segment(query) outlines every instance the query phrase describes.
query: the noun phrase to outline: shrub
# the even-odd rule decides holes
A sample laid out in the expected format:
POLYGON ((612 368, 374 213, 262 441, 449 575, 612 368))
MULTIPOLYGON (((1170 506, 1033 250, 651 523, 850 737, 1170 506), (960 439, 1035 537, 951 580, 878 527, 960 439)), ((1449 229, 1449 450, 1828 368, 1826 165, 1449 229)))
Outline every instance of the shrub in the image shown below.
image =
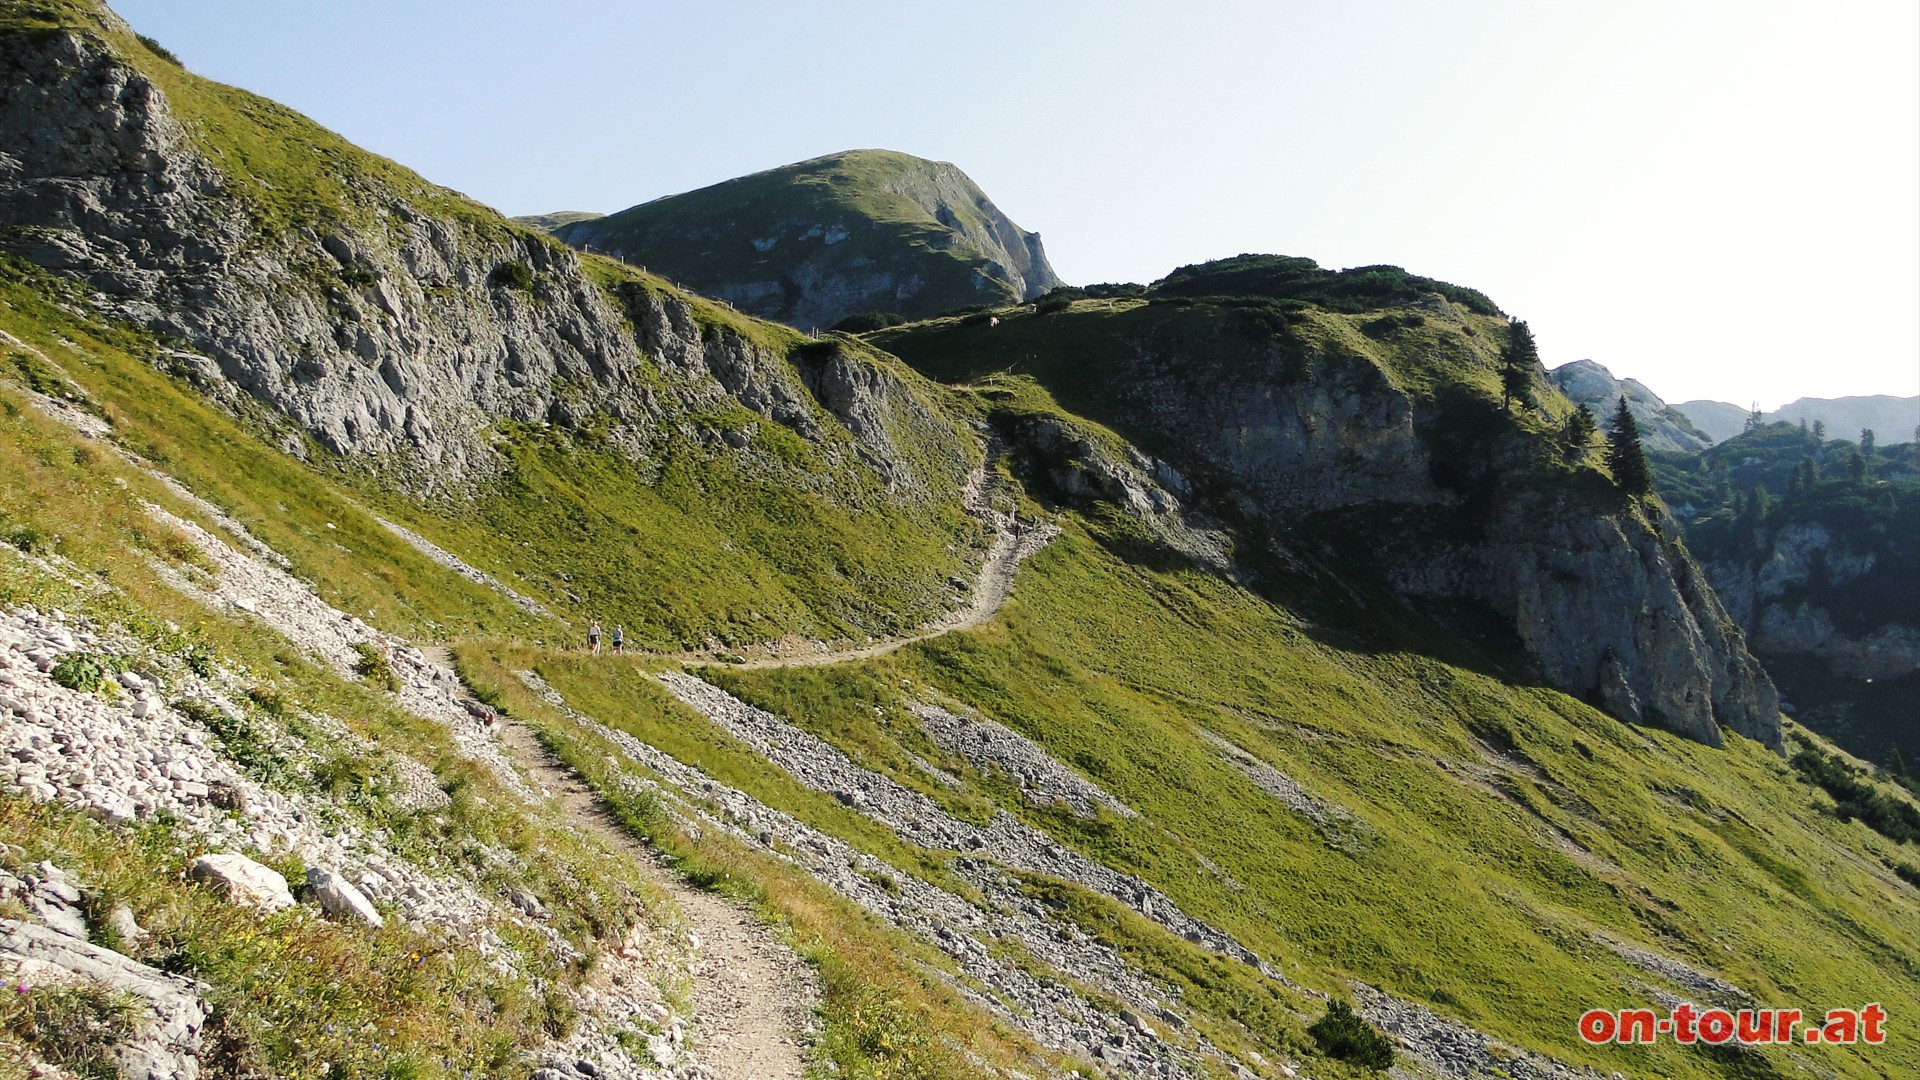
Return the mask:
POLYGON ((1394 1052, 1392 1041, 1352 1011, 1347 1002, 1335 1001, 1329 1005, 1327 1014, 1306 1029, 1327 1056, 1356 1064, 1378 1071, 1384 1071, 1393 1064, 1394 1052))
POLYGON ((1372 338, 1379 339, 1387 337, 1399 330, 1419 328, 1425 321, 1424 317, 1416 312, 1387 314, 1370 320, 1361 326, 1363 333, 1372 338))
POLYGON ((183 62, 173 53, 153 38, 145 35, 137 35, 138 42, 151 53, 157 57, 176 67, 184 67, 183 62))
POLYGON ((1097 283, 1080 287, 1080 291, 1088 298, 1103 299, 1136 298, 1146 296, 1147 286, 1135 283, 1097 283))
MULTIPOLYGON (((346 284, 357 287, 374 285, 378 280, 378 275, 367 269, 356 267, 343 268, 340 274, 340 279, 346 284)), ((519 287, 525 288, 531 285, 530 276, 527 285, 519 287)))
POLYGON ((525 292, 531 292, 535 281, 534 272, 526 264, 516 261, 510 261, 499 264, 492 273, 490 281, 493 286, 515 289, 525 292))
POLYGON ((212 678, 215 673, 215 657, 212 647, 204 643, 195 643, 186 647, 181 654, 181 658, 186 666, 193 674, 202 678, 212 678))
POLYGON ((1920 889, 1920 869, 1911 864, 1892 860, 1884 860, 1889 867, 1897 876, 1910 885, 1920 889))
POLYGON ((906 324, 909 320, 904 316, 896 312, 870 311, 850 315, 837 323, 830 329, 847 333, 864 333, 906 324))
POLYGON ((1843 821, 1858 820, 1890 839, 1899 842, 1920 841, 1920 811, 1911 803, 1891 795, 1866 783, 1836 755, 1820 753, 1808 747, 1795 754, 1791 761, 1804 780, 1823 789, 1835 802, 1835 814, 1843 821))
POLYGON ((287 702, 274 688, 267 686, 253 686, 246 691, 248 699, 270 716, 284 719, 287 711, 287 702))
POLYGON ((170 703, 173 710, 186 717, 215 736, 224 755, 250 777, 259 782, 278 787, 288 786, 295 774, 291 762, 273 746, 269 733, 242 717, 233 716, 203 701, 183 698, 170 703))
POLYGON ((355 673, 369 683, 391 692, 399 690, 399 682, 385 653, 375 645, 367 642, 354 642, 351 647, 357 656, 353 666, 355 673))
POLYGON ((105 657, 91 652, 77 651, 62 655, 50 671, 55 682, 71 690, 82 692, 104 691, 112 685, 110 678, 111 665, 105 657))
POLYGON ((1386 265, 1365 266, 1336 271, 1324 270, 1313 259, 1268 255, 1243 255, 1179 268, 1149 288, 1149 295, 1156 297, 1212 298, 1238 296, 1304 300, 1337 312, 1354 313, 1406 305, 1434 293, 1481 315, 1497 315, 1501 312, 1491 300, 1478 291, 1410 273, 1399 267, 1386 265))
POLYGON ((53 554, 54 545, 50 537, 38 529, 31 526, 23 525, 7 530, 4 535, 5 542, 27 554, 42 555, 53 554))
POLYGON ((1035 301, 1037 314, 1049 314, 1064 310, 1077 300, 1083 298, 1087 295, 1084 290, 1070 286, 1059 286, 1040 297, 1035 301))

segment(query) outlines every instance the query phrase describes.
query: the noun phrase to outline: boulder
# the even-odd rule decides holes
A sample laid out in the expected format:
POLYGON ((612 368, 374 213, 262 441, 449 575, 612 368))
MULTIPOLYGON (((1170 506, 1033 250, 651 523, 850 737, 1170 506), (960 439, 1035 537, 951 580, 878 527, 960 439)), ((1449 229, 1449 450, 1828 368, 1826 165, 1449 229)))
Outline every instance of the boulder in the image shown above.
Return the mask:
POLYGON ((385 921, 364 893, 345 877, 328 868, 312 867, 306 873, 306 896, 329 916, 342 921, 355 922, 375 928, 383 927, 385 921))
POLYGON ((222 853, 199 856, 188 865, 188 877, 207 884, 223 895, 228 902, 237 905, 254 907, 264 911, 276 911, 293 906, 295 902, 285 878, 278 872, 237 853, 222 853))

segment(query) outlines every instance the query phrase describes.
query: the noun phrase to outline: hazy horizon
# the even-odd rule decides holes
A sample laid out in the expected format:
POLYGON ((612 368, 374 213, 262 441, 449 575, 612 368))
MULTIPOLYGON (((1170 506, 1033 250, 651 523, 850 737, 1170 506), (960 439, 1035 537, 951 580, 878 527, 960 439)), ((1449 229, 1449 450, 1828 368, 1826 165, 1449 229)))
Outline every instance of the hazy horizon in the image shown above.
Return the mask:
POLYGON ((1635 2, 1584 8, 1486 2, 1440 8, 1408 2, 1253 8, 1201 3, 1175 12, 1144 4, 975 5, 964 20, 936 10, 850 2, 806 10, 761 3, 627 5, 601 0, 559 0, 539 12, 493 0, 452 7, 344 1, 312 8, 125 0, 115 8, 201 73, 287 103, 362 145, 510 214, 611 210, 854 147, 883 147, 958 164, 1020 226, 1042 233, 1053 266, 1067 282, 1150 281, 1180 265, 1252 251, 1308 256, 1331 268, 1384 262, 1479 289, 1534 328, 1549 366, 1590 358, 1674 401, 1705 398, 1777 408, 1798 397, 1920 394, 1920 4, 1868 1, 1823 5, 1635 2))

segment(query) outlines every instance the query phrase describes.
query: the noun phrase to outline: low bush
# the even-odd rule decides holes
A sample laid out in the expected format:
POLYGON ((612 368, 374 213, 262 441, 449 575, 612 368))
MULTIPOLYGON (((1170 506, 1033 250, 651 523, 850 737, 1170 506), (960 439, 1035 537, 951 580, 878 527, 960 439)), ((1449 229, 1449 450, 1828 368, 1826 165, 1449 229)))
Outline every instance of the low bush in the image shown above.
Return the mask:
POLYGON ((872 311, 850 315, 837 323, 830 329, 847 333, 865 333, 890 327, 902 325, 909 321, 905 316, 894 312, 872 311))
POLYGON ((184 67, 183 63, 178 56, 151 37, 146 35, 137 35, 137 39, 142 46, 157 57, 176 67, 184 67))
POLYGON ((1327 1014, 1306 1029, 1327 1056, 1383 1072, 1393 1064, 1394 1054, 1393 1044, 1387 1037, 1356 1014, 1346 1002, 1334 1001, 1329 1006, 1327 1014))
POLYGON ((172 708, 215 736, 224 755, 251 778, 261 783, 284 788, 294 786, 298 779, 297 771, 287 757, 275 746, 271 735, 246 718, 232 715, 203 701, 184 698, 171 702, 172 708))
POLYGON ((0 996, 0 1029, 18 1038, 46 1062, 81 1078, 108 1080, 121 1076, 112 1049, 133 1034, 136 1011, 131 999, 97 983, 83 983, 67 986, 29 986, 24 984, 0 996))
POLYGON ((384 651, 369 642, 354 642, 351 647, 357 657, 353 667, 355 674, 370 684, 391 692, 399 690, 399 682, 384 651))
POLYGON ((1858 820, 1895 842, 1920 842, 1920 811, 1911 803, 1896 797, 1863 781, 1858 773, 1833 754, 1822 754, 1808 747, 1795 754, 1791 761, 1804 780, 1824 790, 1835 802, 1835 814, 1844 821, 1858 820))
POLYGON ((525 292, 531 292, 535 282, 534 272, 525 264, 517 261, 510 261, 499 264, 490 276, 490 283, 495 287, 516 289, 525 292))
POLYGON ((55 681, 68 689, 81 692, 107 691, 112 685, 111 674, 112 666, 106 657, 99 654, 83 651, 77 651, 62 655, 54 665, 50 673, 55 681))

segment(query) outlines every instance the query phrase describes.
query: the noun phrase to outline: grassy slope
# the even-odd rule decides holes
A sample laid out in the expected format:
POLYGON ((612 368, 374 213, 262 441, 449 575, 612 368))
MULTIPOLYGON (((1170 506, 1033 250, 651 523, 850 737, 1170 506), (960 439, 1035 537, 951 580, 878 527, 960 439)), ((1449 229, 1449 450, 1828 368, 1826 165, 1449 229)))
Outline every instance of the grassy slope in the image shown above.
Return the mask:
MULTIPOLYGON (((343 489, 581 625, 594 615, 648 647, 673 649, 751 643, 790 634, 828 639, 883 634, 939 613, 946 576, 961 571, 977 528, 962 514, 953 491, 916 499, 892 499, 870 473, 857 467, 849 435, 816 406, 823 442, 810 443, 777 424, 761 421, 748 458, 712 447, 717 434, 760 420, 743 409, 668 417, 656 475, 643 475, 592 426, 572 434, 500 431, 510 468, 501 482, 476 501, 425 506, 387 495, 378 475, 357 475, 359 463, 324 462, 315 473, 334 482, 317 489, 292 477, 301 467, 250 444, 242 426, 226 422, 138 362, 152 358, 154 342, 94 326, 74 377, 182 470, 182 479, 256 528, 279 516, 310 517, 280 506, 279 488, 314 489, 311 520, 341 525, 341 532, 293 541, 291 555, 340 543, 390 577, 412 573, 423 561, 341 500, 343 489), (256 463, 262 471, 229 469, 230 455, 256 463)), ((291 228, 369 227, 378 206, 395 197, 459 223, 470 239, 517 233, 552 240, 358 147, 278 104, 191 74, 84 0, 15 0, 0 6, 0 34, 33 34, 68 28, 100 39, 159 86, 201 150, 226 178, 228 196, 244 203, 263 242, 291 228)), ((804 336, 696 297, 606 258, 587 258, 585 273, 610 294, 637 288, 692 306, 696 321, 785 356, 806 343, 804 336)), ((395 616, 409 633, 502 632, 551 638, 560 628, 531 625, 518 611, 468 599, 395 616)), ((58 349, 52 327, 67 318, 43 302, 63 289, 27 268, 9 265, 2 276, 14 314, 6 328, 39 346, 58 349)), ((388 582, 340 599, 352 609, 384 615, 416 592, 388 582)), ((949 411, 945 394, 896 363, 894 369, 938 416, 949 411)), ((910 454, 924 436, 894 432, 910 454)), ((674 401, 668 378, 654 371, 663 400, 674 401)))
MULTIPOLYGON (((127 660, 164 674, 192 654, 237 672, 264 705, 248 722, 289 731, 334 784, 360 785, 337 805, 346 819, 386 831, 409 858, 472 877, 480 889, 522 887, 540 897, 554 915, 549 924, 589 956, 619 933, 649 892, 637 874, 549 815, 523 812, 490 774, 459 755, 446 732, 394 708, 383 694, 321 668, 253 620, 210 612, 163 583, 154 567, 168 564, 189 574, 205 568, 195 548, 147 516, 148 501, 219 530, 144 471, 39 414, 13 378, 0 378, 0 536, 0 606, 32 604, 123 631, 138 645, 127 660), (310 711, 333 716, 382 750, 406 754, 430 766, 454 801, 449 809, 419 814, 396 810, 379 791, 380 763, 340 751, 299 718, 310 711), (487 851, 506 854, 518 868, 487 867, 487 851), (23 558, 23 547, 53 564, 23 558)), ((140 958, 204 980, 220 1015, 209 1045, 232 1067, 306 1076, 316 1060, 336 1062, 336 1076, 525 1076, 520 1054, 570 1024, 567 1005, 536 982, 500 973, 468 944, 394 922, 378 933, 339 926, 296 912, 266 917, 231 907, 183 878, 184 863, 200 850, 163 821, 124 831, 12 794, 0 794, 0 825, 10 841, 3 858, 15 872, 49 858, 94 888, 101 912, 125 901, 153 936, 143 945, 109 940, 140 958)), ((296 479, 286 490, 288 509, 271 528, 340 599, 386 584, 388 621, 401 622, 426 595, 452 606, 486 603, 420 566, 386 579, 363 551, 364 575, 343 572, 350 560, 318 553, 318 538, 302 540, 341 504, 296 479)), ((586 972, 547 956, 539 936, 500 928, 540 978, 576 985, 586 972)), ((308 765, 295 764, 274 783, 311 791, 308 765)), ((272 461, 235 446, 229 462, 271 469, 272 461)), ((295 877, 300 869, 287 859, 255 853, 295 877)))
MULTIPOLYGON (((1822 1008, 1881 999, 1896 1013, 1920 1007, 1915 893, 1880 865, 1880 857, 1914 857, 1857 824, 1838 823, 1778 759, 1746 741, 1716 752, 1659 732, 1630 729, 1552 690, 1512 686, 1416 650, 1351 651, 1321 643, 1286 612, 1202 574, 1149 570, 1116 557, 1084 522, 1035 560, 1001 626, 946 637, 860 667, 730 673, 724 683, 914 784, 915 771, 899 764, 910 749, 953 769, 901 723, 875 723, 871 703, 900 713, 902 683, 970 703, 1047 746, 1146 816, 1091 824, 1029 810, 990 779, 968 775, 974 794, 997 798, 1088 853, 1150 879, 1192 912, 1220 924, 1310 984, 1337 991, 1346 972, 1423 1001, 1505 1039, 1633 1075, 1715 1076, 1732 1066, 1679 1048, 1596 1050, 1580 1045, 1572 1022, 1588 1006, 1654 1004, 1640 984, 1658 981, 1595 944, 1590 933, 1604 930, 1722 973, 1769 1004, 1822 1008), (1252 751, 1361 823, 1330 838, 1256 789, 1197 736, 1210 730, 1252 751), (1498 748, 1517 765, 1491 768, 1481 747, 1498 748), (1570 855, 1561 836, 1592 855, 1570 855)), ((1111 916, 1099 919, 1146 964, 1195 987, 1214 981, 1179 974, 1198 957, 1144 928, 1115 928, 1111 916)), ((1920 1064, 1911 1045, 1793 1052, 1856 1076, 1920 1064)), ((1259 987, 1223 985, 1213 1009, 1259 1003, 1259 987)))
MULTIPOLYGON (((804 482, 741 468, 734 455, 707 451, 699 440, 669 435, 659 476, 650 479, 591 435, 511 431, 502 446, 510 466, 502 480, 473 501, 423 505, 383 490, 378 477, 313 451, 313 465, 304 465, 265 445, 252 431, 146 363, 156 345, 141 334, 69 314, 48 301, 65 290, 43 275, 16 263, 0 268, 0 326, 48 355, 95 400, 129 446, 154 459, 293 558, 300 573, 328 585, 328 600, 398 631, 434 638, 484 632, 547 639, 568 632, 561 625, 528 617, 490 590, 459 581, 380 527, 367 508, 420 532, 579 625, 591 614, 624 625, 636 644, 671 649, 756 641, 791 633, 833 638, 883 632, 934 615, 945 601, 944 576, 962 569, 975 527, 947 498, 891 501, 873 480, 823 466, 826 454, 844 446, 816 447, 776 424, 761 422, 754 444, 804 482)), ((741 411, 697 419, 712 428, 739 427, 758 417, 741 411)), ((4 361, 17 373, 38 363, 22 352, 4 361)))
POLYGON ((753 793, 768 804, 835 834, 919 877, 968 893, 944 868, 944 855, 921 852, 831 798, 804 787, 670 697, 648 674, 661 666, 643 659, 557 654, 523 645, 480 641, 459 646, 462 675, 528 724, 619 810, 624 821, 694 882, 749 902, 784 934, 822 974, 824 1032, 818 1057, 850 1077, 944 1080, 978 1076, 980 1060, 1033 1073, 1036 1061, 1061 1062, 968 1003, 934 973, 953 969, 940 952, 866 913, 791 864, 756 851, 716 831, 690 832, 676 824, 657 802, 630 794, 609 775, 608 764, 620 754, 617 747, 573 722, 526 690, 514 673, 528 668, 562 689, 572 706, 706 771, 721 782, 753 793))
MULTIPOLYGON (((192 560, 190 547, 148 521, 141 499, 197 516, 143 471, 120 462, 109 447, 80 440, 26 406, 23 387, 35 383, 59 394, 67 373, 85 387, 84 407, 113 420, 117 439, 214 500, 279 550, 331 601, 397 631, 440 637, 458 628, 528 639, 557 630, 423 558, 372 521, 362 504, 380 493, 342 487, 340 474, 304 465, 262 444, 244 428, 128 354, 151 347, 138 334, 62 314, 17 280, 0 295, 0 326, 44 349, 60 368, 12 352, 0 378, 0 539, 70 560, 120 588, 119 600, 86 603, 32 576, 11 575, 12 557, 0 547, 0 603, 36 602, 135 626, 176 650, 198 645, 278 678, 288 696, 339 716, 363 716, 431 746, 435 732, 299 660, 272 634, 209 614, 166 587, 146 567, 149 559, 192 560)), ((286 1062, 297 1046, 333 1047, 313 1026, 358 1034, 369 1016, 387 1016, 400 1034, 376 1050, 363 1042, 338 1055, 355 1077, 371 1062, 439 1058, 489 1076, 514 1060, 507 1048, 537 1044, 551 1006, 523 988, 498 985, 499 1010, 474 1009, 469 998, 488 990, 482 975, 454 965, 431 984, 443 996, 418 998, 419 978, 399 969, 422 947, 404 934, 342 945, 339 931, 318 929, 348 989, 319 1010, 297 1003, 314 988, 292 958, 316 953, 312 932, 263 940, 253 923, 224 914, 192 888, 141 884, 177 876, 179 856, 149 850, 149 843, 0 798, 0 820, 18 825, 31 858, 52 856, 134 904, 143 921, 172 935, 175 921, 204 937, 195 969, 226 994, 248 998, 239 1018, 266 1031, 267 1018, 294 1008, 307 1010, 262 1041, 267 1062, 286 1062)), ((674 856, 695 879, 757 901, 822 973, 827 993, 822 1053, 849 1076, 959 1078, 976 1074, 969 1054, 1030 1069, 1038 1049, 981 1016, 921 970, 937 956, 863 917, 796 872, 734 848, 721 837, 683 837, 651 807, 621 800, 631 825, 674 856), (958 1042, 936 1032, 967 1032, 958 1042)), ((524 880, 589 944, 604 915, 623 911, 576 840, 545 837, 546 823, 510 816, 504 799, 490 798, 425 831, 424 851, 461 850, 473 838, 546 853, 524 880), (549 863, 580 867, 581 884, 548 883, 549 863)), ((468 657, 469 673, 555 737, 555 746, 589 777, 605 766, 607 750, 568 730, 510 679, 468 657)), ((703 531, 683 540, 687 557, 711 563, 730 540, 703 522, 703 531)), ((440 747, 423 755, 461 785, 475 785, 473 771, 440 747)), ((686 610, 703 610, 722 589, 696 581, 678 583, 686 610)), ((895 858, 885 835, 841 811, 842 827, 895 858)), ((464 525, 416 518, 408 522, 456 544, 464 525)), ((570 486, 601 475, 577 460, 553 475, 570 486)), ((789 542, 821 535, 805 519, 790 524, 789 542)), ((631 557, 635 540, 619 535, 607 547, 631 557)), ((789 783, 808 815, 827 812, 789 783)), ((577 653, 548 663, 581 665, 577 653)), ((642 503, 640 509, 664 513, 664 503, 642 503)))
MULTIPOLYGON (((826 257, 839 265, 864 257, 881 267, 897 267, 926 279, 927 290, 913 303, 929 311, 985 302, 1005 302, 1020 299, 995 278, 978 290, 974 281, 985 273, 986 257, 970 244, 955 243, 956 233, 898 190, 928 165, 919 159, 889 151, 863 150, 831 155, 649 202, 559 233, 600 250, 615 251, 698 290, 753 281, 775 280, 793 260, 795 243, 821 244, 826 257), (836 245, 790 239, 797 221, 800 228, 815 224, 844 227, 851 235, 836 245), (752 239, 782 236, 782 243, 764 253, 753 248, 752 239)), ((984 227, 976 207, 958 206, 961 227, 984 227)))
MULTIPOLYGON (((1518 1040, 1611 1067, 1627 1058, 1574 1045, 1570 1019, 1588 1004, 1641 1004, 1640 975, 1584 941, 1585 930, 1602 925, 1718 969, 1771 1002, 1821 1008, 1878 996, 1897 1016, 1915 1013, 1913 895, 1876 866, 1892 845, 1820 813, 1820 801, 1769 757, 1743 744, 1715 753, 1656 733, 1632 732, 1553 692, 1509 686, 1406 650, 1342 651, 1314 640, 1285 612, 1207 578, 1126 563, 1101 545, 1097 527, 1081 524, 1034 564, 1003 624, 848 669, 735 676, 734 688, 782 708, 885 768, 913 743, 849 709, 905 678, 973 703, 1054 749, 1153 819, 1085 826, 1039 814, 1073 843, 1145 874, 1195 912, 1218 922, 1323 986, 1350 970, 1518 1040), (1331 846, 1214 760, 1192 734, 1205 726, 1251 748, 1373 827, 1362 842, 1331 846), (1433 761, 1474 762, 1473 736, 1520 751, 1539 767, 1498 781, 1504 798, 1456 782, 1433 761), (1535 835, 1556 827, 1620 870, 1570 860, 1535 835), (1203 854, 1244 887, 1237 889, 1197 863, 1203 854)), ((158 454, 288 553, 339 602, 375 609, 377 621, 407 631, 466 626, 541 632, 498 599, 437 570, 357 515, 327 475, 282 459, 125 353, 140 343, 62 319, 17 281, 6 326, 51 351, 105 406, 132 444, 158 454)), ((131 517, 75 515, 120 497, 97 484, 9 487, 8 522, 62 537, 61 550, 88 566, 141 535, 131 517)), ((1114 918, 1108 930, 1169 977, 1198 982, 1205 966, 1136 925, 1114 918)), ((602 715, 660 729, 691 725, 686 714, 611 683, 602 715)), ((1822 1049, 1816 1059, 1857 1075, 1915 1066, 1907 1043, 1877 1051, 1822 1049)), ((511 581, 509 554, 472 555, 478 523, 412 521, 511 581)), ((1626 1070, 1713 1076, 1715 1063, 1662 1046, 1626 1070)), ((865 827, 800 793, 788 793, 795 812, 853 834, 865 827)), ((768 792, 786 783, 735 757, 742 785, 768 792)), ((974 799, 1010 796, 990 779, 971 777, 974 799)), ((594 672, 549 671, 577 694, 594 672)), ((684 610, 711 608, 712 587, 690 590, 684 610)), ((1222 983, 1220 1010, 1258 989, 1222 983)), ((530 500, 507 503, 497 511, 548 514, 530 500)), ((60 451, 21 451, 51 468, 60 451)), ((661 541, 708 544, 708 536, 676 534, 661 541)), ((1292 1028, 1254 1021, 1284 1040, 1292 1028)))

